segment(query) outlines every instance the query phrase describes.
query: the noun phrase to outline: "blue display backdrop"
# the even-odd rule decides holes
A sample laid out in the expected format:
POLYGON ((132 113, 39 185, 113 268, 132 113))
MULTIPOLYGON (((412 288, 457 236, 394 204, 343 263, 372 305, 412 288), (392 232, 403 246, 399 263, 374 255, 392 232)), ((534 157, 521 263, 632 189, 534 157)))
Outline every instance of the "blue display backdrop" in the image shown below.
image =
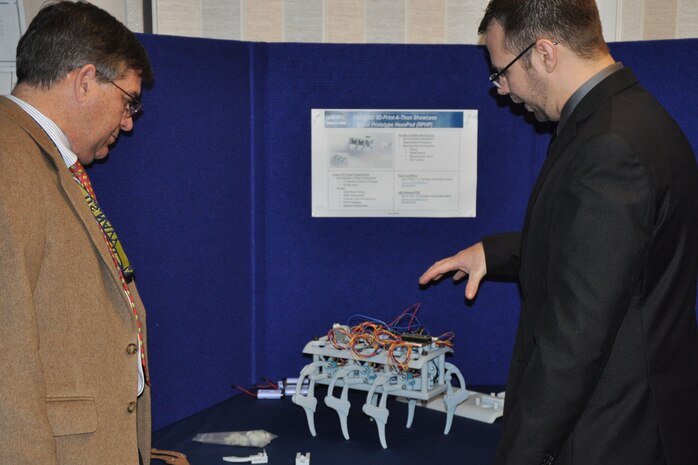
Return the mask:
MULTIPOLYGON (((465 303, 463 285, 454 285, 448 280, 421 290, 416 279, 435 260, 454 253, 490 233, 520 229, 528 196, 546 152, 550 127, 535 124, 530 116, 491 89, 486 50, 478 46, 283 44, 249 43, 141 35, 156 71, 156 84, 143 92, 145 110, 131 135, 121 137, 108 160, 89 169, 98 197, 116 228, 136 269, 136 279, 147 310, 155 428, 160 428, 237 393, 231 385, 251 385, 263 377, 274 379, 295 376, 308 361, 300 352, 307 341, 357 313, 389 321, 412 304, 421 303, 420 319, 433 335, 455 331, 455 352, 450 361, 458 366, 469 384, 504 384, 518 316, 519 301, 516 283, 485 281, 475 302, 465 303), (401 218, 311 218, 310 108, 475 109, 479 111, 477 217, 453 219, 401 218)), ((698 146, 698 98, 690 91, 698 66, 698 39, 612 44, 612 52, 662 101, 686 132, 694 148, 698 146)))

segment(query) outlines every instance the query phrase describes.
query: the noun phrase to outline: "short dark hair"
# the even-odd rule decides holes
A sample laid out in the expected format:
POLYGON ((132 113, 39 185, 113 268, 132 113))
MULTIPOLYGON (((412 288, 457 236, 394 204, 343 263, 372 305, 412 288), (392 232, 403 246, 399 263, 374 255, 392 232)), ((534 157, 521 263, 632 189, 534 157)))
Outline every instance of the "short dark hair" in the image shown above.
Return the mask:
MULTIPOLYGON (((582 58, 593 58, 609 52, 607 44, 603 38, 601 22, 595 0, 490 0, 478 30, 479 34, 485 34, 493 21, 497 21, 503 28, 505 35, 505 46, 513 53, 518 53, 540 38, 547 38, 565 45, 582 58)), ((526 64, 530 66, 530 55, 522 57, 526 64)))
POLYGON ((32 21, 18 43, 16 68, 18 83, 25 83, 35 87, 48 89, 72 71, 87 64, 94 64, 98 71, 100 80, 113 80, 123 76, 127 70, 132 69, 138 73, 145 84, 150 84, 154 78, 148 54, 131 31, 110 14, 94 5, 83 1, 59 1, 43 6, 32 21))

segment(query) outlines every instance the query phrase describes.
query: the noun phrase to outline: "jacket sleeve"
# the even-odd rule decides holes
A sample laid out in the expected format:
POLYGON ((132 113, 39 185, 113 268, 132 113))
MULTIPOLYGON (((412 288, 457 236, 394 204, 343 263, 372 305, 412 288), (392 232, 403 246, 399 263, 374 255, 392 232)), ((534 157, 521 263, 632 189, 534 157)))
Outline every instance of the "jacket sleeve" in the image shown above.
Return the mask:
POLYGON ((615 338, 637 289, 645 253, 651 236, 654 193, 647 173, 630 144, 618 136, 606 134, 588 141, 576 151, 560 176, 564 176, 563 187, 554 193, 554 203, 546 218, 547 249, 542 256, 525 258, 544 262, 545 275, 525 279, 546 279, 547 300, 542 303, 533 333, 533 346, 520 380, 516 402, 509 412, 495 464, 539 464, 544 457, 551 459, 560 452, 593 393, 613 347, 615 338))
POLYGON ((520 232, 508 232, 484 237, 482 241, 485 252, 487 271, 488 275, 517 278, 518 274, 520 253, 520 232))
POLYGON ((40 190, 32 185, 32 174, 22 169, 22 157, 15 153, 9 153, 5 146, 0 148, 0 354, 0 463, 18 465, 42 464, 57 465, 56 448, 48 418, 46 402, 46 391, 39 352, 38 322, 36 317, 32 291, 39 277, 41 256, 45 247, 43 229, 40 190))

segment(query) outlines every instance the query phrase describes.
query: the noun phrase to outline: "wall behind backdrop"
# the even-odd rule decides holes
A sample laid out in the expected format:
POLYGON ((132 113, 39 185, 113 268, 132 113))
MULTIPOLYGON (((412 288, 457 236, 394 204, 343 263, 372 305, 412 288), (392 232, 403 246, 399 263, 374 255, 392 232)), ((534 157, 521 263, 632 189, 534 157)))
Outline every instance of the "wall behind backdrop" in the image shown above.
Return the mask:
MULTIPOLYGON (((108 11, 135 32, 153 32, 162 34, 237 40, 275 42, 366 43, 479 44, 479 38, 476 31, 488 0, 90 0, 95 4, 108 11), (149 22, 148 11, 155 17, 149 22)), ((597 0, 606 41, 648 40, 698 37, 698 0, 597 0)), ((34 16, 45 0, 18 0, 24 4, 28 22, 34 16)))
MULTIPOLYGON (((390 321, 411 304, 421 303, 420 319, 433 335, 455 330, 455 355, 449 360, 460 368, 468 384, 504 384, 518 315, 519 300, 515 283, 485 282, 475 302, 465 303, 462 286, 448 280, 421 290, 416 279, 434 260, 450 255, 490 233, 519 229, 527 198, 545 154, 550 127, 536 125, 526 113, 495 93, 487 78, 489 67, 484 47, 462 45, 369 45, 256 43, 141 35, 156 70, 156 84, 142 94, 146 106, 131 135, 122 135, 107 161, 89 168, 95 188, 136 269, 136 280, 147 309, 155 429, 160 428, 238 393, 230 385, 250 386, 263 377, 274 379, 296 376, 309 360, 301 355, 305 342, 358 313, 390 321), (479 110, 477 217, 453 219, 401 218, 311 218, 310 108, 473 109, 479 110)), ((612 44, 612 50, 669 109, 686 132, 693 146, 698 147, 697 96, 687 91, 698 68, 698 39, 612 44)))

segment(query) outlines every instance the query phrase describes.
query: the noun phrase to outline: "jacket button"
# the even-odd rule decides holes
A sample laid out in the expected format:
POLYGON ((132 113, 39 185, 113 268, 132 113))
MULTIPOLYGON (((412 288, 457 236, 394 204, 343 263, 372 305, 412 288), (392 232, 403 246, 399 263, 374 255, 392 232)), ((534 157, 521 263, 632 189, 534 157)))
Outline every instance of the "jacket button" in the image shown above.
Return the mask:
POLYGON ((136 344, 132 343, 128 345, 126 349, 127 354, 131 355, 135 354, 138 350, 138 346, 136 344))
POLYGON ((133 401, 128 404, 127 409, 128 413, 133 413, 136 409, 136 402, 133 401))

